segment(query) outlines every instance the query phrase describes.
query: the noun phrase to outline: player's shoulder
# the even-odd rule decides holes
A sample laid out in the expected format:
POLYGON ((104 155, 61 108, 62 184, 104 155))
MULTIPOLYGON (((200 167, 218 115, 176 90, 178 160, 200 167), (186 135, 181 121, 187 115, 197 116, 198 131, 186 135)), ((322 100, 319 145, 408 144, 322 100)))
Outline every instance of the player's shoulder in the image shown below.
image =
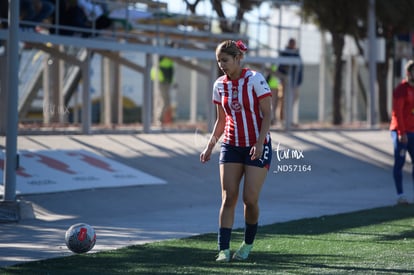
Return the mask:
POLYGON ((226 78, 227 80, 227 76, 224 74, 220 76, 219 76, 216 81, 221 82, 225 81, 226 78))
POLYGON ((262 73, 258 71, 250 69, 249 68, 246 72, 245 77, 248 77, 252 82, 256 82, 260 83, 265 80, 265 79, 262 73))
POLYGON ((253 69, 247 68, 245 73, 245 77, 256 78, 262 78, 264 77, 262 73, 253 69))
POLYGON ((221 85, 225 82, 225 75, 223 75, 219 76, 216 80, 215 79, 214 86, 221 85))
POLYGON ((405 80, 404 80, 398 84, 395 89, 395 92, 398 93, 405 93, 408 89, 410 87, 409 83, 405 80))
POLYGON ((267 93, 271 94, 271 91, 269 86, 262 73, 261 73, 257 71, 248 69, 250 70, 246 71, 245 77, 249 78, 248 79, 248 82, 254 87, 255 91, 257 91, 261 94, 267 94, 267 93))

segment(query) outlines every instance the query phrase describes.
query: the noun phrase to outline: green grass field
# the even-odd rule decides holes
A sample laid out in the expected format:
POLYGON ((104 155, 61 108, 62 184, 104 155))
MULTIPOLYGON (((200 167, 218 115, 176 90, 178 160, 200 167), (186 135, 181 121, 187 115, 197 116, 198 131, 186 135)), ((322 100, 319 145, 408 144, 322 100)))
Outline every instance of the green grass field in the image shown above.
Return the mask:
MULTIPOLYGON (((0 269, 0 274, 143 274, 310 274, 414 274, 414 205, 379 208, 344 214, 279 223, 260 227, 251 257, 245 262, 215 263, 217 233, 206 234, 194 237, 127 247, 119 250, 97 253, 90 253, 29 263, 0 269)), ((236 249, 242 240, 242 230, 237 230, 233 233, 232 250, 236 249)))

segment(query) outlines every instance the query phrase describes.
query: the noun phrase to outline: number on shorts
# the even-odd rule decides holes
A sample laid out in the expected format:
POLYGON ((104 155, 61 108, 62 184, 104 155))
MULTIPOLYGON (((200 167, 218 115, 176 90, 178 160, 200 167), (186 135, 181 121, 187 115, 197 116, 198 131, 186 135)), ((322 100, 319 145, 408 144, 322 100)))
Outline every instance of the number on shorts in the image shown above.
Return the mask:
POLYGON ((264 148, 263 155, 263 159, 268 160, 268 158, 269 150, 270 150, 268 145, 265 145, 264 148))

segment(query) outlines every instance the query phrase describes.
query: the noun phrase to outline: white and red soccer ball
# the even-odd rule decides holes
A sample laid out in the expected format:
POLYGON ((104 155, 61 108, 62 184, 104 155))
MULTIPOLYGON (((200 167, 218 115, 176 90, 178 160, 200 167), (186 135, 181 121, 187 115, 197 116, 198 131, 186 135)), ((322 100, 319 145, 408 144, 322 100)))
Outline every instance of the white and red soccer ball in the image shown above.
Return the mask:
POLYGON ((68 249, 75 253, 85 253, 91 250, 94 246, 96 242, 96 235, 95 231, 93 227, 87 224, 83 223, 78 223, 73 225, 66 231, 65 238, 66 245, 68 249))

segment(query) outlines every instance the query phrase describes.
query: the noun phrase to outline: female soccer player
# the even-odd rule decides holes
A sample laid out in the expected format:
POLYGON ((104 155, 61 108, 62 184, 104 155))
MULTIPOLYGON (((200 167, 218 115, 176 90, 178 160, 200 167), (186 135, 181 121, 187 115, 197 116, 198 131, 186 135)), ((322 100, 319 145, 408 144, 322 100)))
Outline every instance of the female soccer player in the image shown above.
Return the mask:
POLYGON ((212 133, 206 147, 200 155, 200 161, 204 163, 210 160, 211 154, 214 147, 224 133, 219 161, 221 187, 222 191, 222 202, 220 210, 218 240, 219 252, 216 262, 230 262, 230 242, 232 229, 241 180, 244 176, 243 193, 245 228, 244 241, 232 257, 236 260, 246 260, 252 248, 258 226, 259 210, 258 202, 261 189, 269 169, 272 155, 271 140, 269 131, 271 116, 271 91, 263 75, 255 71, 241 67, 241 61, 247 48, 242 41, 227 40, 219 44, 216 49, 216 57, 218 65, 224 74, 215 81, 213 91, 213 102, 217 107, 217 119, 212 133))

